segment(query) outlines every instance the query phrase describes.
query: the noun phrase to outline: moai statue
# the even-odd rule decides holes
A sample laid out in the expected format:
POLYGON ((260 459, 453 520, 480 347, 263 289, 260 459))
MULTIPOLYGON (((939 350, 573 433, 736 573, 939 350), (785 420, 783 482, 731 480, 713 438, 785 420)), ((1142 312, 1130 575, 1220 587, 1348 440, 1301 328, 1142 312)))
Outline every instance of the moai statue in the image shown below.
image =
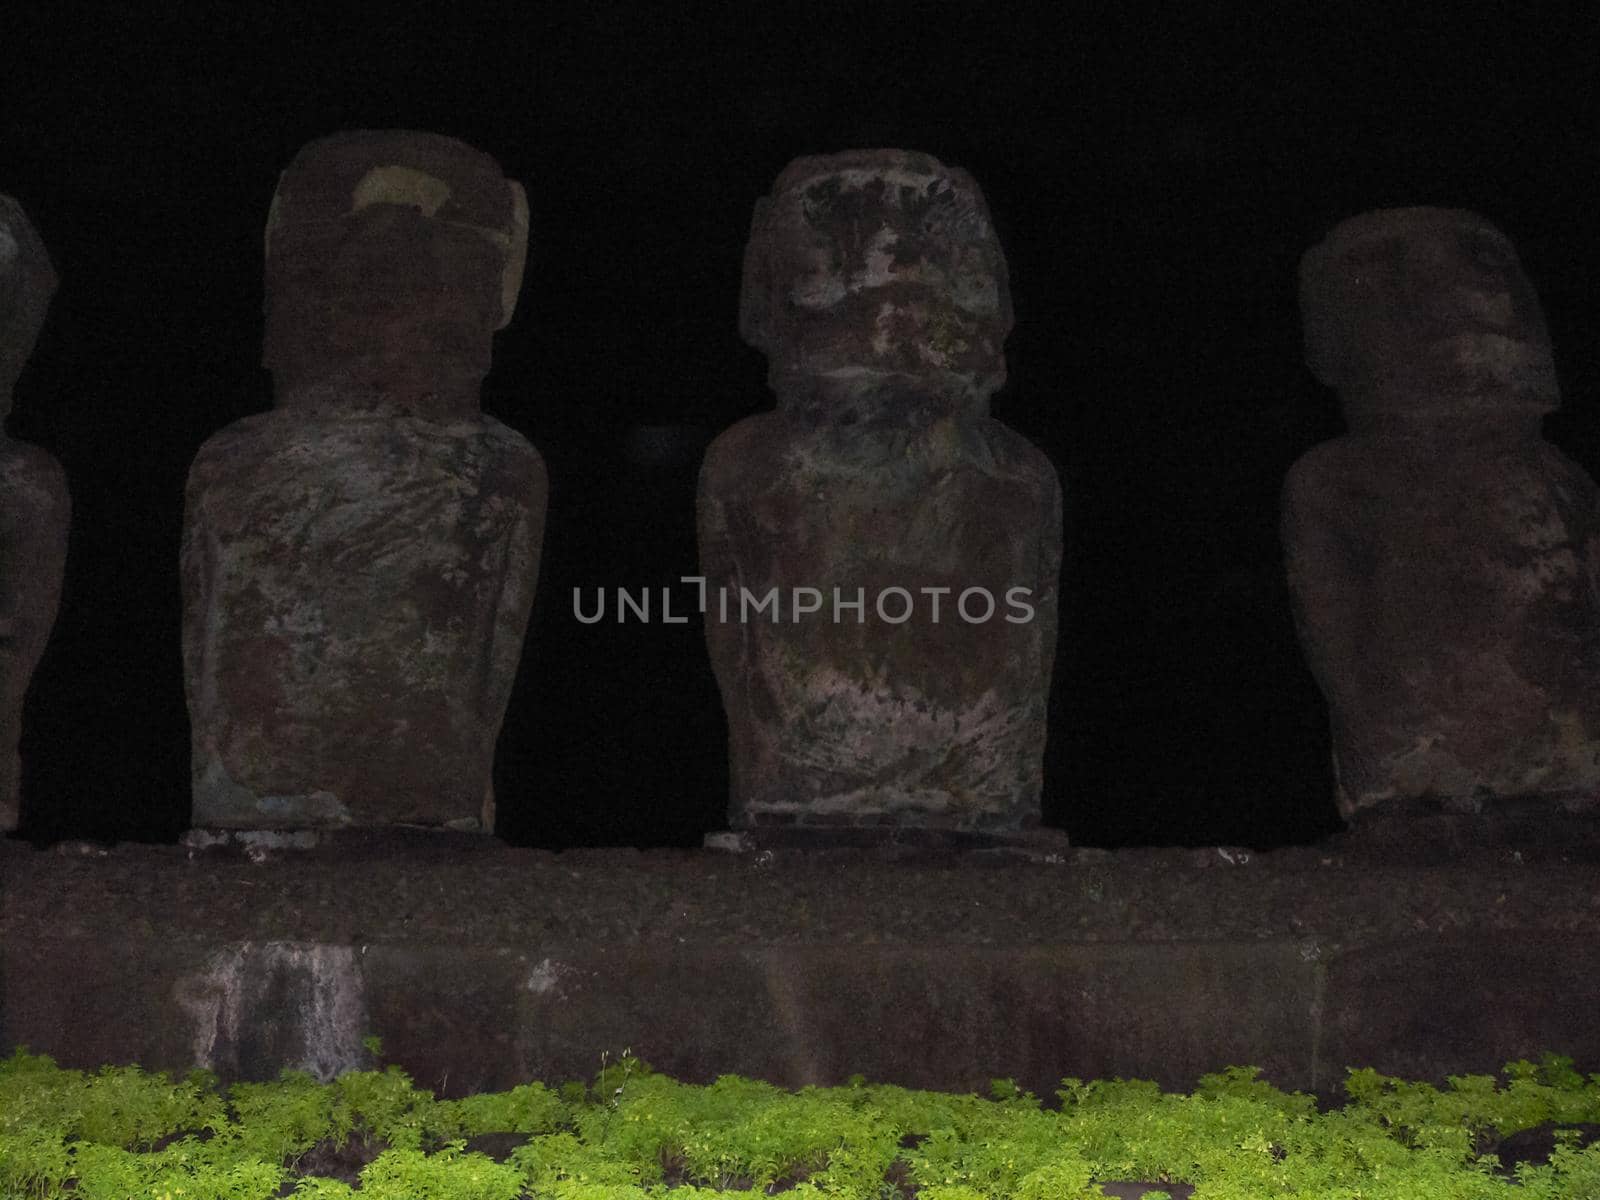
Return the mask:
POLYGON ((1559 403, 1550 343, 1537 298, 1506 238, 1483 218, 1464 211, 1414 208, 1367 213, 1341 223, 1302 259, 1300 281, 1308 364, 1319 379, 1339 392, 1350 432, 1305 454, 1287 476, 1281 528, 1301 643, 1330 708, 1339 809, 1348 820, 1372 809, 1394 812, 1417 806, 1479 812, 1487 802, 1585 804, 1600 785, 1600 493, 1585 472, 1540 438, 1541 417, 1559 403))
POLYGON ((338 133, 305 146, 280 179, 267 221, 265 365, 273 375, 276 408, 228 426, 203 445, 189 475, 182 556, 186 685, 192 724, 193 823, 196 827, 247 829, 401 825, 488 831, 493 829, 492 760, 535 592, 548 488, 542 458, 522 436, 479 411, 480 384, 489 369, 493 333, 510 320, 526 260, 527 210, 524 192, 487 156, 451 138, 405 130, 338 133))
POLYGON ((20 816, 20 760, 18 750, 23 703, 30 679, 43 653, 57 613, 65 565, 71 508, 64 473, 54 458, 40 448, 8 438, 2 424, 11 411, 14 387, 37 339, 57 283, 46 249, 19 204, 9 196, 0 195, 0 833, 16 830, 20 816))
POLYGON ((766 356, 779 411, 746 418, 710 446, 699 479, 699 532, 706 634, 730 729, 731 822, 737 830, 768 826, 860 826, 1006 832, 1037 826, 1062 543, 1060 486, 1047 456, 988 414, 990 396, 1006 378, 1002 345, 1012 326, 1006 267, 983 196, 970 176, 924 155, 897 150, 866 150, 795 160, 756 207, 744 265, 740 333, 766 356))

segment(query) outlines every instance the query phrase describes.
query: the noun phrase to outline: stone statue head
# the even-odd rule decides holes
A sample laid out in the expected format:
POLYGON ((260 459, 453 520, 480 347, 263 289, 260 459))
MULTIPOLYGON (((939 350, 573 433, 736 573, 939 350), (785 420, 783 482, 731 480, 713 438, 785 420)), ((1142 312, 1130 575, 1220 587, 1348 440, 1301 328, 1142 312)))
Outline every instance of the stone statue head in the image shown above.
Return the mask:
POLYGON ((1482 217, 1468 211, 1418 207, 1369 212, 1342 222, 1304 256, 1300 266, 1300 295, 1308 365, 1320 381, 1338 390, 1354 414, 1428 414, 1555 409, 1559 396, 1549 337, 1537 297, 1506 237, 1482 217))
POLYGON ((432 415, 465 415, 450 409, 476 406, 476 387, 489 369, 493 333, 510 322, 526 258, 528 215, 525 193, 490 157, 452 138, 414 131, 355 131, 335 134, 306 145, 283 172, 269 212, 266 234, 266 326, 263 362, 274 375, 281 404, 329 379, 351 393, 365 390, 401 407, 432 415))
POLYGON ((58 282, 42 241, 16 199, 0 194, 0 420, 9 415, 13 389, 33 349, 58 282))
POLYGON ((780 174, 770 194, 757 202, 744 262, 740 330, 745 340, 768 355, 774 388, 798 377, 861 380, 864 387, 896 377, 919 387, 983 401, 1005 381, 1003 343, 1013 324, 1006 265, 983 195, 970 176, 921 153, 878 148, 796 159, 780 174))

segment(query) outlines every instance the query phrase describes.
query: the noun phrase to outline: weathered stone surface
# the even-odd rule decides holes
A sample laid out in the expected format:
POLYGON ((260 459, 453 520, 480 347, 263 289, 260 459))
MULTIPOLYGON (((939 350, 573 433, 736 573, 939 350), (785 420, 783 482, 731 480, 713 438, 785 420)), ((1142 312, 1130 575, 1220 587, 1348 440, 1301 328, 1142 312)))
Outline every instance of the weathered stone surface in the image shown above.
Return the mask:
POLYGON ((756 208, 745 264, 740 332, 767 355, 779 411, 746 419, 722 434, 706 454, 699 486, 699 530, 709 648, 729 719, 733 825, 908 825, 1012 829, 1038 823, 1047 698, 1056 636, 1056 592, 1061 553, 1061 495, 1051 462, 1021 436, 987 415, 990 394, 1004 381, 1003 342, 1012 325, 1005 262, 979 188, 965 173, 905 150, 869 150, 794 161, 756 208), (777 588, 776 606, 757 613, 744 601, 777 588))
POLYGON ((1518 855, 1478 846, 1420 867, 1349 836, 1333 846, 1251 854, 1226 848, 1066 852, 1057 863, 852 851, 777 852, 758 860, 694 851, 528 851, 480 837, 387 830, 324 831, 316 849, 255 854, 139 844, 69 854, 0 838, 0 1048, 23 1044, 75 1068, 130 1061, 178 1072, 207 1063, 225 1077, 272 1078, 286 1065, 326 1071, 360 1055, 358 1036, 379 1036, 385 1056, 443 1095, 594 1076, 601 1052, 630 1049, 655 1066, 701 1083, 733 1070, 791 1086, 842 1083, 853 1073, 910 1086, 982 1091, 1002 1076, 1048 1098, 1062 1077, 1148 1077, 1187 1090, 1200 1072, 1251 1063, 1280 1086, 1336 1094, 1348 1067, 1376 1066, 1434 1080, 1552 1051, 1600 1063, 1600 859, 1548 845, 1518 855))
POLYGON ((365 1068, 369 1056, 361 1043, 369 1024, 357 946, 282 942, 219 944, 197 968, 179 976, 170 995, 192 1033, 190 1048, 194 1064, 231 1077, 270 1078, 287 1065, 326 1081, 344 1072, 365 1068))
POLYGON ((1437 1075, 1441 1061, 1457 1064, 1454 1073, 1495 1073, 1507 1063, 1526 1057, 1531 1046, 1592 1061, 1600 1046, 1592 1035, 1594 1006, 1600 1003, 1600 945, 1550 930, 1495 931, 1481 927, 1432 937, 1412 936, 1354 946, 1330 960, 1322 998, 1326 1020, 1321 1041, 1323 1062, 1330 1067, 1369 1065, 1384 1073, 1414 1078, 1437 1075))
POLYGON ((548 487, 542 459, 523 437, 477 410, 494 331, 510 319, 526 251, 526 203, 520 186, 503 178, 494 160, 451 139, 409 131, 338 134, 307 146, 282 177, 268 221, 265 362, 274 375, 276 409, 224 428, 202 447, 189 476, 183 556, 185 666, 193 733, 194 824, 244 828, 402 824, 492 830, 492 759, 535 591, 548 487))
POLYGON ((18 749, 23 705, 29 682, 47 643, 59 606, 70 522, 70 503, 64 472, 54 458, 40 448, 8 438, 2 424, 11 411, 14 387, 37 339, 57 283, 46 249, 21 207, 13 198, 0 194, 0 833, 17 829, 20 817, 20 760, 18 749))
POLYGON ((1471 212, 1420 208, 1369 213, 1341 224, 1301 262, 1301 292, 1310 367, 1322 381, 1338 389, 1351 432, 1307 453, 1288 474, 1281 527, 1302 645, 1330 705, 1339 805, 1346 818, 1389 801, 1423 799, 1472 810, 1497 797, 1540 797, 1569 806, 1588 806, 1600 788, 1600 492, 1583 470, 1540 439, 1540 418, 1559 400, 1549 342, 1536 296, 1505 236, 1471 212))

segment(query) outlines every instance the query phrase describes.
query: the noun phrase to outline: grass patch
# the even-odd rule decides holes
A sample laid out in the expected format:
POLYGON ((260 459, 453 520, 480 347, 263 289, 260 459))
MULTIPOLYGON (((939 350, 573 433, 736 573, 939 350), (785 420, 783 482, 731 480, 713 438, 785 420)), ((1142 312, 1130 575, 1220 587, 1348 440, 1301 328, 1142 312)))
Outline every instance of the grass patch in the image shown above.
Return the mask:
POLYGON ((203 1071, 179 1079, 129 1066, 78 1073, 20 1049, 0 1066, 0 1198, 264 1200, 269 1197, 373 1197, 412 1200, 625 1200, 747 1193, 871 1200, 1086 1200, 1103 1194, 1099 1185, 1139 1180, 1197 1200, 1487 1200, 1494 1197, 1600 1200, 1600 1144, 1579 1145, 1600 1126, 1600 1076, 1583 1076, 1563 1057, 1509 1064, 1502 1077, 1456 1076, 1443 1088, 1351 1070, 1343 1108, 1319 1113, 1313 1097, 1277 1091, 1248 1067, 1206 1076, 1192 1094, 1165 1093, 1149 1082, 1065 1080, 1049 1106, 1003 1079, 984 1097, 910 1090, 853 1079, 847 1086, 790 1091, 732 1075, 705 1087, 679 1083, 627 1054, 588 1083, 529 1083, 505 1092, 443 1101, 416 1087, 399 1067, 348 1073, 325 1085, 292 1070, 273 1083, 237 1083, 225 1089, 203 1071), (1508 1138, 1542 1129, 1548 1151, 1507 1162, 1508 1138))

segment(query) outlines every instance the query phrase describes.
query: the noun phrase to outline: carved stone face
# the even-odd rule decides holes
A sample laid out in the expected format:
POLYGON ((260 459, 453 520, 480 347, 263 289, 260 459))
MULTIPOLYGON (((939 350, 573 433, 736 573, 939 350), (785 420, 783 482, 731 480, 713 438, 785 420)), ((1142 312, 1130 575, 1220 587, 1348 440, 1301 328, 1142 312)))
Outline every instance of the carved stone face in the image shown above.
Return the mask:
POLYGON ((1339 390, 1356 412, 1548 411, 1556 407, 1559 395, 1548 334, 1539 302, 1508 239, 1482 217, 1462 210, 1410 208, 1370 212, 1343 222, 1301 259, 1300 286, 1308 365, 1321 381, 1339 390))
POLYGON ((334 135, 306 146, 282 175, 269 216, 266 237, 266 327, 264 362, 283 389, 335 375, 383 392, 426 391, 432 380, 477 382, 489 369, 493 332, 510 321, 521 279, 527 245, 527 205, 521 186, 504 178, 492 158, 450 138, 408 131, 362 131, 334 135))
POLYGON ((1005 381, 1003 343, 1012 325, 1006 266, 983 196, 969 175, 925 155, 898 150, 866 150, 794 160, 780 175, 771 194, 757 203, 746 253, 741 308, 741 334, 769 357, 774 382, 790 376, 907 377, 946 390, 986 397, 1005 381))
POLYGON ((8 196, 0 195, 0 421, 10 413, 13 388, 33 349, 58 282, 43 243, 18 202, 8 196))

